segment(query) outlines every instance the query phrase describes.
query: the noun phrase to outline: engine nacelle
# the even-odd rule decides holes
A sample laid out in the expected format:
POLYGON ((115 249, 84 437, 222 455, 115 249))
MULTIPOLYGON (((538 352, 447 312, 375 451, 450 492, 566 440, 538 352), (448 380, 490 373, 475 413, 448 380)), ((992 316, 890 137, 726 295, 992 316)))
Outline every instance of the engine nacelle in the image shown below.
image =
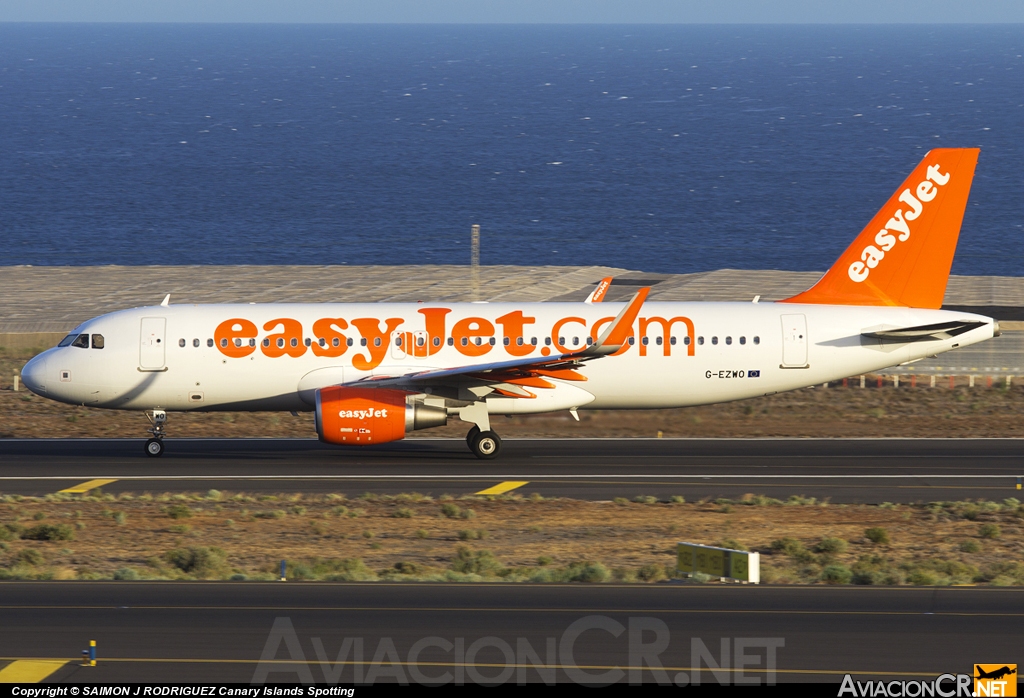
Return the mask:
POLYGON ((355 445, 371 445, 402 439, 408 433, 416 430, 446 425, 447 413, 446 408, 410 402, 408 398, 412 394, 405 391, 381 388, 355 388, 334 386, 320 389, 315 392, 316 399, 315 420, 317 433, 320 440, 329 443, 355 445))

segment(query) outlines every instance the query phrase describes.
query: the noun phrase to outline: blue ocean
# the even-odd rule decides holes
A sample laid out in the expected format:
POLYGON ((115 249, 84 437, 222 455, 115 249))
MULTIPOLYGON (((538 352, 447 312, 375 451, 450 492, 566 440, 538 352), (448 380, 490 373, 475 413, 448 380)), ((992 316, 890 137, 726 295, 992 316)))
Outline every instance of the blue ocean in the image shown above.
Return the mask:
POLYGON ((953 273, 1024 276, 1024 26, 556 26, 142 25, 0 24, 0 265, 191 264, 468 264, 470 225, 482 226, 482 264, 606 265, 678 273, 725 268, 827 269, 930 147, 980 146, 982 151, 953 273))

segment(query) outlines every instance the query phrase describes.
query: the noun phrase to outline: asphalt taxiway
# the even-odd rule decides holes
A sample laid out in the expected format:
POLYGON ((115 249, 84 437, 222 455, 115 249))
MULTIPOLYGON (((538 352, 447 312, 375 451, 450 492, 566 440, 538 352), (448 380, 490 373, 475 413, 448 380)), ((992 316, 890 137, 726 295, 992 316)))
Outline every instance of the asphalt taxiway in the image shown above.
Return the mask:
POLYGON ((84 490, 101 485, 106 492, 241 491, 375 493, 473 494, 505 482, 523 483, 510 492, 600 500, 647 495, 663 498, 740 497, 747 492, 785 499, 795 494, 838 502, 905 502, 1020 497, 1019 484, 1024 473, 1024 440, 1008 439, 596 439, 508 439, 498 459, 477 461, 459 439, 411 439, 368 449, 346 449, 324 445, 309 439, 167 439, 166 453, 161 458, 146 458, 140 440, 77 439, 29 440, 0 440, 0 494, 42 495, 84 485, 84 490))
MULTIPOLYGON (((5 632, 0 633, 0 662, 55 660, 47 681, 251 681, 264 675, 269 681, 382 679, 484 682, 504 675, 507 681, 542 679, 533 664, 554 667, 557 681, 630 680, 630 667, 644 680, 693 683, 695 666, 721 665, 720 680, 765 680, 773 654, 777 681, 840 681, 846 672, 858 678, 933 678, 942 673, 969 673, 974 662, 1020 662, 1019 626, 1024 615, 1024 589, 996 588, 755 587, 666 584, 625 586, 594 585, 243 583, 146 583, 33 582, 0 584, 0 608, 5 632), (98 666, 81 668, 76 660, 91 639, 97 642, 98 666), (665 672, 650 671, 657 662, 665 672)), ((715 676, 704 670, 703 682, 714 682, 715 676)))

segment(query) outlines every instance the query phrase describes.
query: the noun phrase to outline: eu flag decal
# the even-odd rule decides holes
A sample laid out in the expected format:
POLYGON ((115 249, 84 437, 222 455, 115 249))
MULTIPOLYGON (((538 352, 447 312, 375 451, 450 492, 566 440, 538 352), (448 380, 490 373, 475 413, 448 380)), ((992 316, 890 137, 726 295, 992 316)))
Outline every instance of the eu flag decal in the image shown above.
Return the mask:
POLYGON ((748 370, 747 374, 749 378, 759 378, 760 376, 760 370, 748 370))

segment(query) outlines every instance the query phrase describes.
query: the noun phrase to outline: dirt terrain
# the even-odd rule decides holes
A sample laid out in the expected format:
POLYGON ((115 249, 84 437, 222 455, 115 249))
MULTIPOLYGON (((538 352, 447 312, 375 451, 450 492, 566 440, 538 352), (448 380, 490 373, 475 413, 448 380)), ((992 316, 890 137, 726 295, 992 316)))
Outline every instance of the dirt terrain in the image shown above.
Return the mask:
MULTIPOLYGON (((1024 384, 1013 384, 1008 390, 1002 381, 989 388, 985 377, 979 377, 976 388, 967 387, 967 377, 960 377, 952 390, 946 378, 939 379, 935 388, 929 388, 929 377, 921 377, 914 387, 906 376, 897 388, 887 379, 880 388, 872 375, 862 390, 858 379, 851 379, 846 387, 838 381, 825 390, 821 386, 734 403, 666 410, 580 412, 579 423, 567 413, 495 419, 492 427, 504 437, 656 437, 660 431, 664 437, 1024 437, 1024 384)), ((30 357, 30 353, 0 352, 0 438, 119 437, 145 437, 148 423, 142 414, 62 405, 13 388, 13 376, 30 357)), ((295 417, 287 413, 174 413, 169 415, 168 430, 169 437, 311 436, 315 434, 311 412, 295 417)), ((455 418, 445 427, 416 433, 421 438, 464 436, 469 426, 455 418)))
POLYGON ((797 497, 785 502, 749 494, 736 501, 658 502, 652 497, 595 502, 525 496, 432 498, 421 495, 252 495, 228 493, 106 495, 97 491, 85 495, 54 494, 41 498, 0 495, 0 578, 89 579, 203 578, 224 579, 274 579, 281 559, 287 559, 289 578, 350 580, 403 579, 541 581, 657 581, 674 574, 675 542, 686 541, 760 551, 763 582, 776 584, 838 583, 877 584, 1024 584, 1024 510, 1015 498, 998 503, 966 502, 903 506, 835 505, 797 497))

